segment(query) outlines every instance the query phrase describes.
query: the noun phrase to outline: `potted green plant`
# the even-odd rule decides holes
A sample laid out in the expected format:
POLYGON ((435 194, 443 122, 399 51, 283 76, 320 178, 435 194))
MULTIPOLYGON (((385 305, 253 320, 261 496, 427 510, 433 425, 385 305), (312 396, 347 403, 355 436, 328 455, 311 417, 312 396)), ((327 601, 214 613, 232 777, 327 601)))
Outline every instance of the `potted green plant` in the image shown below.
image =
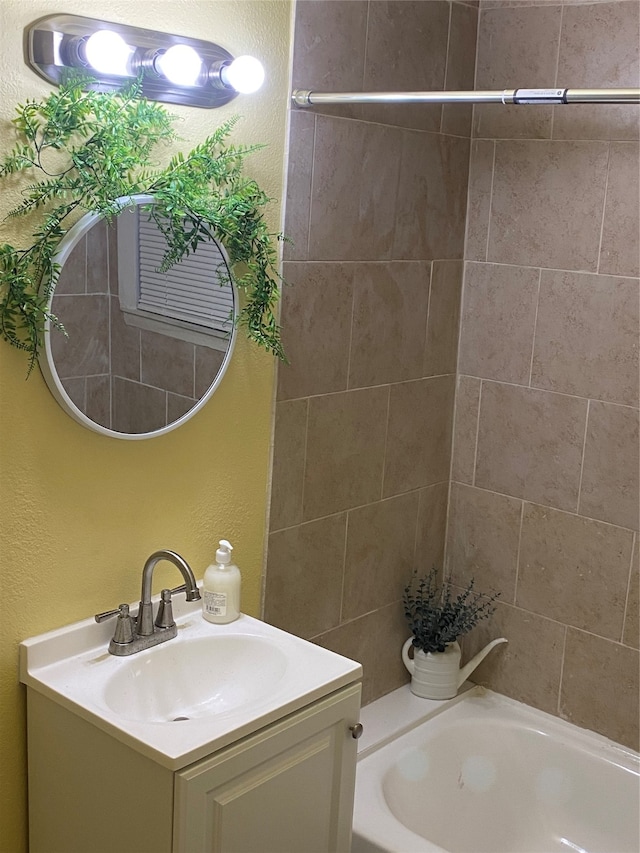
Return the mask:
POLYGON ((504 638, 493 640, 461 669, 460 664, 461 653, 458 638, 469 632, 481 621, 490 617, 495 610, 494 602, 499 597, 499 593, 484 595, 475 591, 473 577, 457 594, 448 578, 440 582, 438 570, 434 567, 428 574, 420 577, 415 572, 403 593, 404 610, 412 635, 403 645, 402 660, 412 676, 411 691, 422 698, 441 699, 453 698, 463 682, 496 645, 508 641, 504 638), (409 650, 413 645, 414 651, 413 660, 409 656, 409 650))

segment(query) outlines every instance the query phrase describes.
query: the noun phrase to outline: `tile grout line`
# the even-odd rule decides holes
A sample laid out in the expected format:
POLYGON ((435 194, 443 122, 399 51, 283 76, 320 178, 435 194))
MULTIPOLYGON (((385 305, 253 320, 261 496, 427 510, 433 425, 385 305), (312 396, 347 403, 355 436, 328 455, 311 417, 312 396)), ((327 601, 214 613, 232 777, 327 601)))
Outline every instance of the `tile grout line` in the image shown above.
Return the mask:
POLYGON ((609 181, 611 162, 611 142, 609 142, 607 148, 607 158, 605 184, 602 206, 602 213, 598 249, 596 269, 596 274, 601 275, 600 270, 602 258, 602 253, 607 204, 607 200, 609 189, 609 181))
POLYGON ((330 391, 312 394, 302 394, 296 397, 281 398, 276 402, 292 402, 297 400, 310 399, 317 399, 334 396, 340 394, 346 394, 363 391, 368 391, 388 387, 403 385, 407 385, 411 383, 420 383, 427 382, 431 380, 440 379, 455 375, 453 372, 441 373, 430 376, 383 382, 371 385, 356 386, 349 388, 342 388, 330 391))
POLYGON ((564 624, 564 632, 561 657, 561 662, 558 687, 557 703, 556 708, 557 716, 561 717, 561 710, 562 690, 564 675, 566 650, 569 627, 567 624, 561 623, 559 624, 564 624))
POLYGON ((456 428, 461 375, 459 371, 459 366, 462 330, 463 308, 464 292, 466 276, 466 263, 463 258, 461 263, 460 298, 460 308, 455 363, 454 397, 451 430, 451 445, 445 516, 443 559, 443 575, 447 574, 449 531, 450 527, 454 464, 456 449, 456 428))
POLYGON ((302 521, 269 531, 270 534, 275 533, 285 533, 296 529, 301 526, 327 520, 351 512, 367 508, 382 503, 388 502, 447 484, 448 480, 441 480, 434 483, 419 486, 405 492, 401 492, 354 506, 350 506, 324 515, 308 519, 302 521))
POLYGON ((389 431, 391 408, 391 387, 390 383, 387 387, 387 407, 384 445, 382 463, 382 471, 379 501, 385 500, 384 492, 384 488, 387 464, 387 456, 389 436, 389 431))
MULTIPOLYGON (((463 260, 454 258, 436 259, 425 258, 411 259, 375 259, 319 258, 308 258, 304 259, 291 259, 286 261, 287 265, 300 265, 309 264, 345 266, 366 264, 373 265, 417 264, 428 265, 435 261, 454 263, 463 260)), ((600 273, 594 270, 558 268, 541 266, 537 264, 519 264, 507 262, 482 260, 466 258, 463 263, 501 267, 512 267, 516 269, 561 273, 578 276, 597 276, 615 279, 628 280, 636 282, 640 280, 638 275, 610 273, 600 273)))
MULTIPOLYGON (((521 496, 499 491, 495 489, 476 485, 472 483, 456 480, 454 480, 455 484, 467 488, 476 489, 480 491, 515 501, 523 501, 527 504, 538 507, 542 509, 556 513, 560 513, 598 524, 624 531, 636 536, 636 531, 632 528, 618 524, 593 516, 584 515, 575 510, 564 509, 552 504, 544 503, 521 496)), ((431 488, 429 486, 419 488, 431 488)))
POLYGON ((313 130, 313 137, 311 163, 310 188, 307 227, 306 253, 308 259, 311 254, 312 210, 313 212, 313 205, 314 185, 316 158, 316 151, 318 120, 317 114, 314 115, 313 130))
POLYGON ((585 416, 584 429, 584 435, 581 456, 580 474, 578 480, 578 489, 576 499, 576 507, 575 514, 580 516, 580 503, 582 488, 582 481, 583 477, 586 451, 588 434, 588 428, 590 412, 591 400, 587 400, 587 404, 585 416))
POLYGON ((416 507, 414 531, 413 554, 413 570, 417 572, 418 539, 418 535, 420 516, 420 509, 422 501, 421 494, 422 493, 418 492, 416 507))
POLYGON ((473 471, 471 486, 476 487, 476 476, 478 457, 479 434, 480 428, 480 417, 482 401, 482 394, 484 382, 486 380, 480 379, 480 385, 478 395, 478 406, 476 416, 476 424, 474 448, 473 471))
POLYGON ((638 540, 639 536, 638 532, 634 532, 634 536, 632 542, 628 580, 625 600, 620 638, 620 643, 624 645, 624 640, 625 628, 627 619, 631 586, 634 572, 633 571, 634 556, 635 550, 639 544, 638 540))
POLYGON ((567 397, 573 399, 588 401, 598 402, 608 406, 615 406, 638 411, 638 406, 633 404, 615 401, 594 397, 587 397, 583 395, 561 391, 558 391, 554 389, 537 386, 528 386, 516 382, 471 374, 461 374, 471 378, 475 378, 485 383, 489 383, 502 385, 510 387, 567 397))
POLYGON ((532 339, 528 388, 533 388, 532 384, 533 376, 533 369, 536 346, 536 340, 541 291, 542 269, 539 269, 538 280, 538 287, 537 296, 532 339))
POLYGON ((339 627, 343 624, 344 620, 343 620, 346 577, 346 564, 347 548, 349 531, 350 509, 346 514, 344 532, 344 543, 342 560, 341 583, 340 605, 339 614, 339 627))
MULTIPOLYGON (((351 370, 353 343, 353 330, 355 319, 356 291, 357 284, 355 274, 352 279, 352 289, 351 312, 349 328, 348 353, 345 382, 346 386, 345 390, 348 392, 353 391, 358 389, 351 386, 350 382, 351 376, 351 370)), ((380 387, 378 386, 369 386, 372 387, 380 387)))
POLYGON ((300 520, 296 525, 292 525, 292 527, 296 527, 304 523, 305 493, 306 475, 308 452, 308 440, 310 408, 310 404, 311 398, 307 397, 306 402, 305 427, 304 441, 303 458, 302 483, 300 503, 300 520))
POLYGON ((427 300, 427 306, 425 327, 424 334, 424 341, 422 363, 423 379, 428 356, 429 338, 429 327, 430 321, 432 296, 434 277, 434 266, 435 260, 430 263, 429 280, 427 300))
POLYGON ((520 564, 521 553, 522 536, 524 521, 524 508, 525 502, 523 498, 521 502, 517 550, 514 595, 513 606, 517 605, 520 564))
POLYGON ((491 177, 491 186, 489 194, 489 203, 487 217, 487 227, 485 245, 485 262, 490 264, 489 257, 489 251, 493 206, 494 186, 496 170, 497 145, 497 141, 493 140, 492 172, 491 177))

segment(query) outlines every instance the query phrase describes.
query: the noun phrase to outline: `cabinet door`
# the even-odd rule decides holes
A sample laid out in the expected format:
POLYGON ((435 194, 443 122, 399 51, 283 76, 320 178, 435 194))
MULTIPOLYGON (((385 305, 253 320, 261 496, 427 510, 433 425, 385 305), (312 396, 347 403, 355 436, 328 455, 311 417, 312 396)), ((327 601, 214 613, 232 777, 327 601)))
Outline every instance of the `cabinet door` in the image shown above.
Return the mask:
POLYGON ((176 774, 174 814, 174 853, 348 853, 350 848, 356 757, 356 742, 348 728, 358 721, 360 702, 360 685, 353 685, 176 774))

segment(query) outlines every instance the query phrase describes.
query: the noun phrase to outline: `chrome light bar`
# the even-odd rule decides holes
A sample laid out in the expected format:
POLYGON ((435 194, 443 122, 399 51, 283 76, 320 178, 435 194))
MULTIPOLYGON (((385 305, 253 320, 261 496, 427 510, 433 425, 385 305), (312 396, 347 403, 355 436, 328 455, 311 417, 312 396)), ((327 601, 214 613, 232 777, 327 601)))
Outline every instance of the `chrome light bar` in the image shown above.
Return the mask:
POLYGON ((60 85, 69 69, 84 71, 94 79, 90 88, 104 92, 117 91, 127 83, 141 77, 143 96, 153 100, 208 108, 219 107, 236 97, 237 93, 255 91, 263 81, 264 73, 258 61, 248 57, 234 58, 228 51, 216 44, 199 39, 174 35, 92 18, 67 14, 57 14, 37 20, 28 29, 26 37, 26 62, 39 76, 56 85, 60 85), (253 65, 254 81, 247 81, 247 62, 253 65))

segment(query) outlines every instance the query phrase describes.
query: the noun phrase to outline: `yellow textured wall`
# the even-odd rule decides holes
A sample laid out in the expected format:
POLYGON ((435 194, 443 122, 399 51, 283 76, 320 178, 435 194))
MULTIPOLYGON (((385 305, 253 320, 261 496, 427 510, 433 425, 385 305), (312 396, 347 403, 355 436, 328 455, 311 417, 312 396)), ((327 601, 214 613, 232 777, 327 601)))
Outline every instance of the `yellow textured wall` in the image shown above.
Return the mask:
MULTIPOLYGON (((180 551, 201 577, 220 537, 230 538, 243 574, 243 611, 259 614, 264 541, 274 360, 240 337, 229 371, 208 406, 186 425, 164 437, 134 442, 102 437, 79 426, 58 407, 37 370, 25 381, 26 357, 0 341, 0 575, 2 582, 0 613, 0 773, 2 777, 0 850, 15 853, 26 849, 26 758, 24 694, 17 680, 17 643, 23 639, 139 597, 142 564, 151 551, 164 546, 180 551)), ((107 4, 93 0, 1 0, 0 5, 0 151, 4 155, 14 139, 8 123, 18 102, 46 94, 50 87, 23 63, 22 30, 31 22, 50 13, 70 12, 217 41, 235 55, 247 52, 260 57, 267 71, 267 83, 258 95, 240 97, 217 111, 169 107, 183 119, 178 126, 185 151, 209 133, 223 119, 237 113, 244 117, 233 132, 233 142, 266 143, 268 147, 250 158, 247 168, 274 200, 269 216, 271 228, 279 230, 287 99, 290 14, 289 0, 181 0, 112 0, 107 4)), ((16 241, 25 225, 1 222, 0 241, 16 241)), ((0 188, 0 218, 4 217, 19 196, 0 188)), ((157 588, 180 580, 170 566, 157 580, 157 588)))

